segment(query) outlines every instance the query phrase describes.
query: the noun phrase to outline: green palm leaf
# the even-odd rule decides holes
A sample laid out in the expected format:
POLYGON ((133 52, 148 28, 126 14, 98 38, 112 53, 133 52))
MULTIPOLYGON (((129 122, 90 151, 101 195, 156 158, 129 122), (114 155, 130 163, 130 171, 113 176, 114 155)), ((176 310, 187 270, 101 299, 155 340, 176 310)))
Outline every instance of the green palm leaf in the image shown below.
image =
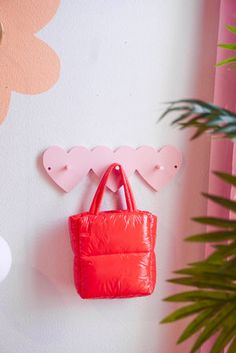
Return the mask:
MULTIPOLYGON (((190 236, 185 240, 193 242, 202 242, 211 244, 212 252, 205 260, 189 264, 188 267, 176 271, 176 277, 168 281, 174 284, 182 285, 191 289, 168 297, 164 300, 174 302, 184 305, 162 320, 163 323, 170 323, 186 317, 193 317, 179 338, 178 343, 182 342, 197 333, 198 335, 190 353, 195 353, 205 342, 217 333, 212 349, 209 353, 220 353, 227 347, 227 353, 236 353, 236 347, 236 201, 222 196, 203 193, 206 198, 235 215, 231 220, 218 217, 195 217, 194 221, 203 225, 214 227, 211 231, 190 236)), ((184 129, 191 127, 195 128, 192 139, 197 138, 206 132, 210 134, 228 138, 232 140, 236 140, 236 113, 207 102, 197 99, 183 99, 176 101, 170 102, 160 118, 165 119, 172 115, 174 119, 170 123, 184 129)), ((215 172, 215 175, 232 187, 236 187, 236 176, 221 172, 215 172)), ((231 69, 236 69, 236 56, 232 56, 221 61, 216 66, 230 65, 231 69)), ((223 49, 236 51, 236 43, 222 43, 218 46, 223 49)), ((229 31, 236 35, 236 26, 226 26, 229 31)))
MULTIPOLYGON (((234 43, 221 43, 217 45, 219 46, 218 47, 229 50, 236 50, 236 44, 234 43)), ((221 66, 229 64, 234 63, 236 62, 236 58, 235 56, 223 60, 217 63, 216 66, 221 66)), ((236 27, 228 25, 226 27, 231 33, 236 34, 236 27)), ((235 69, 236 67, 235 65, 231 65, 231 69, 235 69)))
POLYGON ((227 261, 226 261, 223 259, 222 258, 220 262, 214 262, 211 260, 211 256, 208 257, 208 258, 202 261, 196 262, 189 265, 197 270, 196 271, 200 270, 199 269, 203 271, 206 269, 218 269, 219 273, 220 272, 228 271, 232 269, 235 270, 236 268, 236 260, 235 258, 227 259, 227 261))
POLYGON ((195 127, 196 131, 192 137, 194 139, 201 135, 206 131, 212 134, 222 134, 233 139, 236 139, 236 114, 226 109, 217 106, 211 103, 209 103, 196 99, 186 99, 170 102, 168 107, 163 113, 160 118, 160 120, 173 114, 179 114, 171 123, 173 125, 178 125, 182 129, 190 127, 195 127))
POLYGON ((236 27, 235 26, 227 25, 226 24, 226 28, 231 32, 234 34, 236 34, 236 27))
POLYGON ((213 301, 206 300, 206 301, 194 304, 189 305, 176 310, 161 321, 161 323, 169 323, 182 319, 199 312, 214 305, 212 302, 213 301))
POLYGON ((208 262, 203 270, 200 266, 200 268, 191 268, 191 267, 175 271, 176 274, 191 275, 201 275, 202 280, 204 277, 206 280, 210 277, 212 279, 216 279, 227 281, 228 283, 236 278, 236 270, 234 269, 227 269, 227 271, 221 270, 223 266, 212 266, 208 262))
POLYGON ((194 235, 187 238, 186 239, 187 241, 204 242, 220 242, 234 239, 235 241, 236 239, 236 230, 232 231, 222 231, 205 233, 194 235))
POLYGON ((216 64, 216 66, 219 66, 217 67, 221 66, 231 63, 236 62, 236 56, 234 56, 229 58, 228 58, 221 61, 216 64))
POLYGON ((198 337, 191 350, 190 353, 194 353, 213 335, 220 330, 222 326, 225 322, 230 314, 233 312, 235 316, 236 304, 234 303, 226 303, 225 306, 220 309, 216 316, 215 315, 209 323, 209 320, 205 328, 198 337))
POLYGON ((224 327, 219 335, 216 340, 212 348, 210 353, 221 353, 224 348, 232 339, 235 336, 236 332, 236 327, 235 316, 236 314, 235 309, 227 318, 225 324, 224 322, 224 327))
POLYGON ((221 172, 215 172, 213 173, 224 181, 232 186, 236 186, 236 176, 221 172))
POLYGON ((229 210, 236 212, 236 202, 232 200, 218 196, 209 194, 207 193, 202 193, 203 196, 209 199, 222 206, 223 206, 229 210))
MULTIPOLYGON (((204 260, 190 264, 188 267, 175 271, 178 276, 169 280, 172 283, 189 287, 195 289, 176 294, 166 298, 165 301, 180 303, 185 306, 179 308, 161 321, 164 323, 169 323, 186 317, 193 316, 193 318, 187 326, 179 338, 177 343, 181 343, 198 332, 198 336, 192 348, 191 353, 195 353, 209 338, 218 333, 210 353, 220 353, 227 346, 229 346, 228 353, 236 353, 236 244, 236 220, 212 217, 197 217, 192 220, 199 223, 216 227, 213 232, 197 234, 187 238, 186 241, 207 242, 213 245, 213 253, 204 260), (188 303, 187 307, 183 304, 188 303)), ((227 210, 232 212, 236 212, 236 201, 215 195, 203 194, 206 197, 227 210)), ((215 175, 233 187, 236 187, 236 177, 225 173, 215 172, 215 175)))
POLYGON ((218 47, 225 49, 234 50, 236 50, 236 44, 218 44, 218 47))
POLYGON ((191 302, 204 300, 223 301, 228 301, 234 299, 236 299, 236 294, 233 294, 220 291, 202 291, 197 290, 193 291, 189 291, 176 294, 166 298, 163 300, 170 302, 191 302))
POLYGON ((216 314, 216 311, 214 306, 213 308, 211 308, 207 309, 198 315, 185 329, 179 338, 177 342, 178 344, 183 342, 192 336, 196 333, 210 321, 216 314))
POLYGON ((180 284, 186 286, 201 288, 208 289, 221 289, 226 291, 229 290, 234 290, 236 293, 236 285, 227 281, 221 281, 223 280, 219 278, 217 279, 213 278, 214 276, 212 275, 207 278, 204 277, 202 273, 202 276, 198 276, 196 275, 194 276, 184 277, 169 279, 168 282, 176 284, 180 284))
POLYGON ((211 217, 196 217, 191 219, 194 220, 196 222, 207 225, 211 225, 222 228, 234 228, 232 229, 236 228, 236 220, 232 220, 219 218, 211 217))
POLYGON ((219 257, 226 258, 230 256, 232 256, 236 254, 236 242, 232 242, 227 245, 219 245, 217 244, 212 246, 217 250, 214 253, 215 255, 219 257))
POLYGON ((232 341, 230 345, 228 351, 227 349, 227 353, 235 353, 236 351, 236 334, 235 337, 232 341))

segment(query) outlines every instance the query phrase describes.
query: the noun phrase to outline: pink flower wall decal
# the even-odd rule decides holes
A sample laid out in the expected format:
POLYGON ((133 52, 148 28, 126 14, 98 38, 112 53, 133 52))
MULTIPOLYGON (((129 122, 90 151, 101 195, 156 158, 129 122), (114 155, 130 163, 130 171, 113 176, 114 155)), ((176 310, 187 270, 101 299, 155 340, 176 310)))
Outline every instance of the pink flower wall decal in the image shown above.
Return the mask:
POLYGON ((11 95, 11 91, 27 94, 35 94, 43 92, 52 87, 58 79, 60 70, 60 64, 59 59, 53 50, 44 42, 35 36, 34 34, 47 24, 49 20, 53 17, 57 10, 60 0, 1 0, 0 3, 0 124, 7 115, 11 95))

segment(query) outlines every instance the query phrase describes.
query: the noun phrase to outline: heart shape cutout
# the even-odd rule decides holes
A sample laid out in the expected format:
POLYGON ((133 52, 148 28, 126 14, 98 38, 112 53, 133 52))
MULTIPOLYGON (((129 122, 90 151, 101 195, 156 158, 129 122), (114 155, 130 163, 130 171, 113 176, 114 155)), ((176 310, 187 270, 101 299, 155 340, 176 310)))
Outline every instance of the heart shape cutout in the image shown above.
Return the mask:
MULTIPOLYGON (((43 164, 47 173, 58 186, 67 192, 71 191, 88 173, 92 169, 100 180, 106 170, 111 164, 116 162, 122 165, 126 173, 129 178, 136 170, 143 179, 155 190, 159 190, 167 184, 176 174, 180 168, 182 161, 182 153, 173 146, 166 146, 159 150, 148 146, 143 146, 137 149, 126 146, 121 147, 114 151, 109 148, 102 146, 96 147, 91 151, 84 147, 79 146, 73 148, 68 152, 64 151, 61 147, 56 146, 52 146, 45 151, 43 157, 43 164)), ((114 173, 108 181, 107 186, 110 190, 114 192, 118 190, 122 184, 121 179, 114 173)))
POLYGON ((67 192, 71 191, 83 178, 87 175, 91 168, 91 151, 84 147, 74 147, 68 152, 57 146, 52 146, 45 151, 43 155, 43 164, 44 168, 47 173, 58 186, 62 189, 67 192))
POLYGON ((137 156, 137 170, 141 177, 156 191, 158 191, 166 185, 176 174, 180 168, 182 161, 182 156, 181 152, 172 146, 165 146, 159 150, 153 148, 148 146, 142 146, 136 150, 137 156))
MULTIPOLYGON (((128 146, 124 146, 120 147, 114 151, 109 148, 102 146, 98 146, 100 147, 96 147, 92 150, 93 162, 92 171, 98 176, 99 180, 105 172, 108 167, 113 163, 117 163, 121 164, 128 178, 135 172, 136 166, 136 150, 128 146), (101 161, 101 155, 102 157, 102 164, 101 161)), ((107 183, 107 187, 112 191, 115 192, 122 186, 121 178, 116 176, 112 174, 107 183)))

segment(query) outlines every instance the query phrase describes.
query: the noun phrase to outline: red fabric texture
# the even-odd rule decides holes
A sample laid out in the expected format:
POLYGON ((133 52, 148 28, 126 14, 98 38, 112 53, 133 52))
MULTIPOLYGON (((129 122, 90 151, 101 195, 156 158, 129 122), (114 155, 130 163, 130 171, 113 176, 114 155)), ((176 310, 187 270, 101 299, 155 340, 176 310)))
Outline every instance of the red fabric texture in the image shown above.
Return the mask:
POLYGON ((154 251, 156 235, 157 217, 149 212, 137 210, 132 192, 127 178, 121 166, 114 163, 107 170, 102 179, 95 195, 89 212, 83 213, 69 217, 69 224, 72 248, 74 253, 74 277, 76 289, 82 298, 126 298, 130 297, 150 295, 154 291, 156 280, 156 264, 154 251), (124 188, 127 205, 127 210, 105 211, 99 212, 100 204, 104 193, 106 182, 109 176, 116 167, 119 167, 124 188))

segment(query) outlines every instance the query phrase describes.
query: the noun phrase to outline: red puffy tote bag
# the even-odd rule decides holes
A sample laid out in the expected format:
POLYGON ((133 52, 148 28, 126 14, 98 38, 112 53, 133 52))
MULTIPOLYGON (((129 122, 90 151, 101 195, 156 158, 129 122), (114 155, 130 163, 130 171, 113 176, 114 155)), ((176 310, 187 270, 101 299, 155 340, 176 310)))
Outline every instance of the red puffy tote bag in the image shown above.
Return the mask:
POLYGON ((76 289, 82 298, 126 298, 130 297, 150 295, 154 291, 156 280, 156 265, 154 249, 155 244, 157 217, 149 212, 137 210, 135 204, 132 192, 127 178, 120 164, 114 163, 107 170, 102 178, 94 197, 89 212, 83 213, 69 217, 69 224, 72 248, 74 253, 74 277, 76 289), (123 184, 127 206, 127 210, 99 211, 100 206, 108 178, 115 168, 119 171, 123 184))

